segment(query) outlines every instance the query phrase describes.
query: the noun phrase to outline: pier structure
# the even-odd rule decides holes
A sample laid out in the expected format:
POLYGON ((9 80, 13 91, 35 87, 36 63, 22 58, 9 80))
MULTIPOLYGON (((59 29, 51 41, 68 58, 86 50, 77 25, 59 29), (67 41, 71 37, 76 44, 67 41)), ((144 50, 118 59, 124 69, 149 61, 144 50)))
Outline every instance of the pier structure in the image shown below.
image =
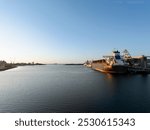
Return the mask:
POLYGON ((150 65, 150 59, 149 61, 150 56, 146 56, 142 55, 143 56, 139 56, 133 57, 129 59, 126 60, 130 63, 130 64, 128 68, 129 72, 134 73, 150 73, 150 68, 149 63, 150 65))

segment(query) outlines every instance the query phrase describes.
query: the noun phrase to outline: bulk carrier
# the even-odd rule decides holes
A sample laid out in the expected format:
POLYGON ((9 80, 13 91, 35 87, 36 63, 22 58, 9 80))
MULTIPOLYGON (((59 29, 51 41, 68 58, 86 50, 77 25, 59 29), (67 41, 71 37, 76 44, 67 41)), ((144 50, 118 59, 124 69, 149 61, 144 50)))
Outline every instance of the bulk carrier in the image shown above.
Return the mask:
POLYGON ((120 74, 127 73, 140 73, 149 74, 150 72, 150 58, 149 60, 150 56, 143 56, 131 57, 131 56, 127 50, 124 50, 122 56, 118 50, 116 51, 112 51, 112 55, 108 56, 103 56, 103 58, 98 60, 88 61, 84 64, 86 66, 98 71, 106 73, 120 74))

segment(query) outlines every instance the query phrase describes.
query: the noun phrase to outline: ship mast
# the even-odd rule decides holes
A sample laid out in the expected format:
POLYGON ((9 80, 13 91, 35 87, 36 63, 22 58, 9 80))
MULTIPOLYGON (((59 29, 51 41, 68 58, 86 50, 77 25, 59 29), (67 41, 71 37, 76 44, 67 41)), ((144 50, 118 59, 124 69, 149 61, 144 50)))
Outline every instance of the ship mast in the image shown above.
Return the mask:
POLYGON ((124 59, 128 59, 132 58, 130 54, 126 48, 123 52, 123 57, 124 59))

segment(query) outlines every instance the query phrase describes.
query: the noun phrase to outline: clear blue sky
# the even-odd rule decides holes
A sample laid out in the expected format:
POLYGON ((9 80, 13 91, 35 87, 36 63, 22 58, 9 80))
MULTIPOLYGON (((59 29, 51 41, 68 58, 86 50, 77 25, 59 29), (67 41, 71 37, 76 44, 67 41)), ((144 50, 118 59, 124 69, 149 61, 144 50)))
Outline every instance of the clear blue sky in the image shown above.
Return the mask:
POLYGON ((88 59, 96 59, 100 58, 103 54, 107 54, 115 48, 121 51, 124 49, 128 49, 132 55, 142 55, 140 54, 150 55, 150 0, 0 0, 0 60, 5 60, 8 62, 31 62, 31 61, 47 63, 51 63, 55 62, 60 63, 68 63, 72 62, 74 63, 83 62, 88 59))

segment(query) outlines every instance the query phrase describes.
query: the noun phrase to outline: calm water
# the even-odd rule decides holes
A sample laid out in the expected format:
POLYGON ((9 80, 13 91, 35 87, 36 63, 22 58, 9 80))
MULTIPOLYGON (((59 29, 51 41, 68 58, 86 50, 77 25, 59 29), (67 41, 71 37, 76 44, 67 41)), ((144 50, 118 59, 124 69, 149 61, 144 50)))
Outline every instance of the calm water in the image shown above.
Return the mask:
POLYGON ((0 72, 0 112, 150 112, 150 75, 116 75, 104 74, 90 69, 83 66, 77 66, 69 65, 71 66, 59 65, 47 65, 43 66, 30 66, 20 67, 6 71, 0 72))

